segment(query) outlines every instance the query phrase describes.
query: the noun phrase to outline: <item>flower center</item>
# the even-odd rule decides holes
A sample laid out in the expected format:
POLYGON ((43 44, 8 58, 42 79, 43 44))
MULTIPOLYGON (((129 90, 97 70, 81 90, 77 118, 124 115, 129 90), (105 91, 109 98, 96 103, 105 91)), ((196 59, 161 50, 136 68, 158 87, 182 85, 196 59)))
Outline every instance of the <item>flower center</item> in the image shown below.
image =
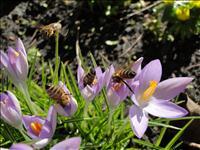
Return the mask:
POLYGON ((98 81, 96 77, 95 77, 92 83, 92 85, 96 85, 98 81))
POLYGON ((5 105, 7 103, 7 99, 6 98, 2 100, 1 99, 1 103, 5 105))
POLYGON ((157 83, 158 85, 157 81, 153 80, 149 82, 149 86, 144 92, 142 95, 142 100, 145 100, 146 101, 150 99, 154 93, 157 87, 157 83))
POLYGON ((112 88, 114 91, 118 91, 120 88, 122 84, 123 83, 115 83, 112 87, 112 88))
POLYGON ((40 133, 42 128, 42 124, 36 121, 35 121, 31 123, 30 126, 33 132, 36 136, 39 136, 40 133))
POLYGON ((19 54, 16 50, 14 53, 17 58, 19 55, 19 54))

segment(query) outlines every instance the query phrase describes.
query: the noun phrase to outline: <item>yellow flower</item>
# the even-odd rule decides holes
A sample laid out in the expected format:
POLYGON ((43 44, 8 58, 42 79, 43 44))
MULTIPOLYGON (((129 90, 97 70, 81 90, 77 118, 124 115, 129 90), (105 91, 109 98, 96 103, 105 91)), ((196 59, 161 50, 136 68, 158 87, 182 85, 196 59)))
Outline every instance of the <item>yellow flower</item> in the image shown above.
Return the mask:
POLYGON ((164 0, 162 1, 166 4, 171 4, 175 1, 173 0, 164 0))
POLYGON ((195 7, 200 8, 200 0, 191 0, 191 4, 195 7))
POLYGON ((182 21, 185 21, 189 19, 190 17, 190 9, 185 7, 178 7, 177 9, 176 7, 175 13, 178 19, 182 21))

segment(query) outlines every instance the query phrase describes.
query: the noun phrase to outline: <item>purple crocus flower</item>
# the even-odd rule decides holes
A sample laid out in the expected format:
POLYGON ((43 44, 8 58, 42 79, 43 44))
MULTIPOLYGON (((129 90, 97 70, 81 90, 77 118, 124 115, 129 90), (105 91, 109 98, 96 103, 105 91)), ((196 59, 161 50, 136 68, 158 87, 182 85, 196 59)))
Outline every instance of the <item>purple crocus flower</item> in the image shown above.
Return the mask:
POLYGON ((45 146, 49 143, 53 136, 56 128, 56 124, 57 122, 56 120, 57 114, 55 109, 54 106, 51 106, 49 109, 47 118, 45 120, 40 117, 36 116, 29 116, 27 115, 23 116, 23 123, 27 131, 27 133, 32 139, 37 140, 37 142, 33 144, 34 148, 41 148, 45 146))
POLYGON ((192 81, 192 78, 186 77, 181 77, 169 79, 163 81, 159 83, 161 76, 162 72, 162 68, 161 64, 159 60, 155 60, 153 61, 152 61, 144 67, 140 74, 139 79, 139 85, 134 89, 134 93, 136 93, 131 96, 132 101, 136 104, 131 107, 129 111, 129 115, 131 123, 131 126, 135 134, 138 138, 141 138, 146 130, 148 125, 148 114, 150 114, 154 116, 166 118, 176 118, 184 116, 188 113, 184 108, 180 107, 173 103, 168 100, 172 99, 185 89, 188 84, 192 81))
POLYGON ((4 93, 1 93, 0 96, 0 118, 15 128, 19 129, 20 131, 22 128, 22 115, 20 106, 19 102, 13 93, 9 91, 8 91, 4 93))
MULTIPOLYGON (((104 82, 106 86, 107 90, 107 92, 108 102, 111 107, 115 107, 116 106, 129 95, 130 95, 131 92, 127 86, 123 82, 117 83, 112 80, 112 77, 115 72, 113 65, 112 65, 105 71, 105 75, 104 82)), ((141 71, 141 64, 143 60, 143 58, 141 57, 131 66, 131 70, 135 72, 136 74, 136 76, 132 79, 125 80, 125 81, 130 87, 134 88, 138 83, 137 79, 141 71)))
POLYGON ((79 64, 77 73, 78 83, 79 88, 81 91, 81 93, 85 100, 89 102, 93 100, 96 95, 100 92, 103 86, 104 76, 100 67, 97 67, 94 69, 95 73, 95 77, 92 83, 90 84, 92 85, 88 85, 88 84, 84 86, 84 81, 83 83, 84 78, 86 75, 86 74, 82 67, 79 64))
POLYGON ((13 83, 17 85, 22 82, 24 83, 25 79, 26 80, 28 72, 28 68, 27 55, 23 44, 21 40, 18 38, 16 42, 16 47, 14 50, 12 47, 8 47, 7 54, 6 54, 2 51, 0 51, 0 67, 4 67, 6 70, 9 76, 13 82, 13 83))
MULTIPOLYGON (((68 139, 67 139, 60 142, 55 145, 51 148, 49 149, 52 150, 79 150, 81 142, 81 138, 79 137, 73 137, 68 139)), ((33 147, 32 147, 29 145, 22 143, 16 143, 18 144, 13 144, 10 148, 9 150, 34 150, 33 147)))
POLYGON ((70 92, 67 88, 65 84, 63 84, 60 80, 59 82, 59 86, 63 88, 66 93, 67 95, 68 93, 69 99, 70 99, 68 104, 65 106, 64 107, 59 104, 55 104, 55 108, 57 112, 61 115, 66 116, 71 116, 77 111, 78 105, 76 99, 72 96, 70 92))

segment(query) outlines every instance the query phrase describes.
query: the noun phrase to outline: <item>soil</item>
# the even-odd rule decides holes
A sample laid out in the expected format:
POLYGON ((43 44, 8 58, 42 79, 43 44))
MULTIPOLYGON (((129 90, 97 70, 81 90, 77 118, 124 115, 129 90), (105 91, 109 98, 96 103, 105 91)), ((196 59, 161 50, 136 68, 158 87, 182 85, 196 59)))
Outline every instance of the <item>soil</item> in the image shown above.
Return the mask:
POLYGON ((81 2, 62 0, 51 0, 17 1, 12 0, 1 2, 1 7, 2 7, 0 16, 1 18, 0 37, 1 43, 0 48, 6 50, 7 45, 12 45, 16 37, 20 37, 24 42, 27 49, 34 45, 39 49, 46 60, 50 60, 54 58, 55 37, 46 37, 38 34, 33 38, 34 33, 40 25, 46 25, 54 22, 61 21, 62 27, 59 39, 59 53, 62 61, 71 65, 75 70, 77 63, 75 57, 75 45, 77 38, 79 39, 81 51, 84 57, 88 58, 88 52, 91 51, 99 65, 102 65, 102 60, 109 64, 122 65, 129 63, 131 60, 135 60, 140 57, 145 57, 143 66, 153 59, 160 59, 163 66, 163 80, 170 77, 187 76, 195 77, 191 85, 188 89, 187 92, 194 101, 200 104, 200 36, 194 35, 189 38, 184 40, 177 36, 173 42, 166 41, 158 41, 154 34, 144 29, 142 24, 145 14, 151 13, 151 10, 147 10, 134 16, 127 18, 128 15, 134 12, 134 5, 130 5, 125 7, 121 4, 115 5, 115 1, 103 1, 92 5, 87 1, 79 1, 81 2), (103 2, 108 5, 112 5, 114 9, 112 15, 108 16, 105 14, 106 6, 103 2))

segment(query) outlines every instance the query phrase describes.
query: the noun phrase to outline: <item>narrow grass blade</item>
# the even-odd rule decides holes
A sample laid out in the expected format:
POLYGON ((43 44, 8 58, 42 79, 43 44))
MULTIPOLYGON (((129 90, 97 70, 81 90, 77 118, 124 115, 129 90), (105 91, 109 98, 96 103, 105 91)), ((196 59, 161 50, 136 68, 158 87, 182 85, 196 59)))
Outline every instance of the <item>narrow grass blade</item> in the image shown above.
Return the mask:
POLYGON ((181 130, 177 133, 167 145, 165 148, 166 149, 171 149, 172 147, 175 143, 180 137, 184 132, 188 126, 192 123, 193 119, 191 119, 181 130))

